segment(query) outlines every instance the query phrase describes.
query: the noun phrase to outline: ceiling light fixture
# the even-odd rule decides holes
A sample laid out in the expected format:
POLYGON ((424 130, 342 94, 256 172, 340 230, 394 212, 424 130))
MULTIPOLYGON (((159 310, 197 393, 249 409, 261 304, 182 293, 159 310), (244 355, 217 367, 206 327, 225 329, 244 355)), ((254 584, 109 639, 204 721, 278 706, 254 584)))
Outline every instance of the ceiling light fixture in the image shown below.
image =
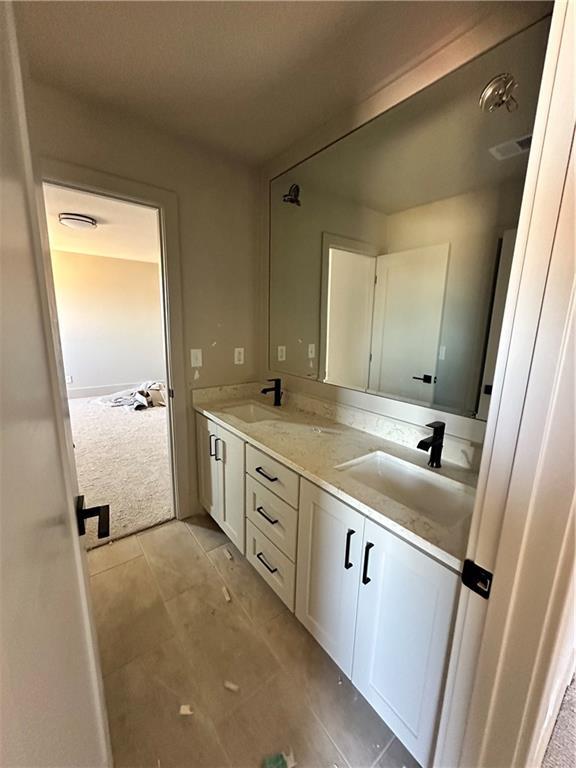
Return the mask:
POLYGON ((59 223, 72 229, 83 230, 91 229, 97 227, 97 220, 90 216, 77 213, 64 212, 58 214, 59 223))

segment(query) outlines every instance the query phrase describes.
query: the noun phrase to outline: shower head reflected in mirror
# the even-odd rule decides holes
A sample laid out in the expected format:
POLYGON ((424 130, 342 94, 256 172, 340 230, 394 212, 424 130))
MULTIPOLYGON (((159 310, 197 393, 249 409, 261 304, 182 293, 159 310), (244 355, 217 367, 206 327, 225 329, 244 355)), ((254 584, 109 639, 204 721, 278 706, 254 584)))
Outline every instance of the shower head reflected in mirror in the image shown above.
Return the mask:
POLYGON ((490 80, 484 88, 479 99, 479 105, 482 110, 486 112, 492 112, 500 108, 505 105, 508 112, 512 112, 518 108, 518 103, 514 97, 512 92, 518 87, 518 83, 512 74, 508 73, 502 73, 490 80))

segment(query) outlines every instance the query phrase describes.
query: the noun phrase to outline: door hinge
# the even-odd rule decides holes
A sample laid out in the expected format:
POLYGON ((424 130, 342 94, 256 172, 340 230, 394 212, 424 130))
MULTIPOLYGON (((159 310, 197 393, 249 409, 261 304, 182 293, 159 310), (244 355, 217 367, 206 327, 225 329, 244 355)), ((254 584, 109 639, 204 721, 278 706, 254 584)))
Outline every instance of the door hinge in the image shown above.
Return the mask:
POLYGON ((461 577, 464 585, 484 598, 489 599, 493 577, 492 573, 478 565, 473 560, 465 559, 461 577))
POLYGON ((174 398, 174 389, 172 388, 168 388, 168 397, 172 399, 174 398))

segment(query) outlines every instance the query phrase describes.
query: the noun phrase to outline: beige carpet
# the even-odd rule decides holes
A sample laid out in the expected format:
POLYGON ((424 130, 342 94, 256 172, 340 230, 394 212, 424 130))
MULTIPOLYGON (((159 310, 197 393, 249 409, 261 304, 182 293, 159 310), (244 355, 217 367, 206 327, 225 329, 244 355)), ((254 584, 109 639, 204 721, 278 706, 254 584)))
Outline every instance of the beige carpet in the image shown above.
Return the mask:
MULTIPOLYGON (((86 496, 86 506, 110 503, 110 538, 115 539, 157 524, 173 517, 173 509, 168 447, 167 410, 160 407, 137 411, 122 407, 114 407, 92 398, 76 398, 69 401, 80 493, 86 496)), ((85 540, 89 549, 108 540, 97 540, 95 520, 88 520, 85 540)))
POLYGON ((574 768, 576 764, 576 681, 573 679, 565 694, 559 714, 541 768, 574 768))

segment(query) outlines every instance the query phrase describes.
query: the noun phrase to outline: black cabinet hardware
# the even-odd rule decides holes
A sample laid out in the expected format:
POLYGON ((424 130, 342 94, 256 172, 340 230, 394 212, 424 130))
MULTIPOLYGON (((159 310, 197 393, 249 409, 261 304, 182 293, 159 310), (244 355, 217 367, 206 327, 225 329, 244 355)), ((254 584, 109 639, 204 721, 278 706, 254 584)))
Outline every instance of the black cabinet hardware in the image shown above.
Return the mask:
POLYGON ((427 384, 431 384, 432 382, 436 383, 437 382, 437 378, 436 376, 432 377, 432 376, 428 374, 424 374, 421 376, 413 376, 412 379, 415 380, 419 380, 427 384))
POLYGON ((215 457, 216 454, 214 446, 212 441, 215 440, 215 435, 210 433, 209 438, 209 451, 210 457, 215 457))
POLYGON ((267 514, 265 510, 262 506, 258 506, 255 510, 271 524, 273 525, 278 523, 278 519, 274 519, 267 514))
POLYGON ((274 477, 270 476, 261 466, 255 469, 256 472, 261 475, 266 479, 271 482, 275 482, 278 481, 278 477, 274 477))
POLYGON ((221 438, 216 438, 215 443, 215 452, 214 456, 216 461, 223 461, 222 455, 219 454, 218 449, 218 443, 222 444, 223 442, 221 438))
POLYGON ((374 547, 373 543, 368 542, 365 546, 364 561, 363 569, 362 582, 365 585, 370 583, 371 579, 368 575, 369 560, 370 550, 374 547))
POLYGON ((356 532, 352 529, 348 529, 346 536, 345 562, 344 565, 345 569, 350 569, 353 565, 349 558, 350 552, 351 537, 356 532))
POLYGON ((473 560, 465 559, 461 579, 464 585, 484 598, 488 599, 490 594, 493 577, 492 573, 478 565, 473 560))
POLYGON ((494 386, 490 384, 486 384, 483 391, 484 395, 491 396, 492 394, 492 388, 494 386))
POLYGON ((278 568, 272 568, 264 557, 262 552, 259 552, 256 557, 260 560, 265 567, 266 567, 269 572, 273 574, 273 573, 277 572, 278 568))
POLYGON ((103 505, 87 508, 84 507, 85 498, 83 494, 76 497, 76 514, 79 536, 85 535, 86 531, 85 524, 85 520, 92 517, 98 517, 98 532, 97 534, 99 539, 109 537, 110 533, 110 509, 109 505, 103 505))

